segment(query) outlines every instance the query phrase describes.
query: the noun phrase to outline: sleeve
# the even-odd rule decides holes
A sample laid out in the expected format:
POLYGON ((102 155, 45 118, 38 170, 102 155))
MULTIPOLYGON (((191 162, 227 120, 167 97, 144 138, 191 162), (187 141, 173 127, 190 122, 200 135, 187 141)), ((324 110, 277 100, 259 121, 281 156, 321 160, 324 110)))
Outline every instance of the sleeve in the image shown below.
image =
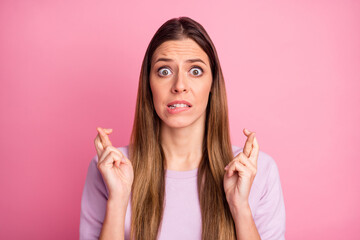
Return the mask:
POLYGON ((278 169, 275 161, 271 158, 271 163, 269 167, 269 173, 266 181, 264 190, 257 207, 255 214, 257 228, 259 233, 262 240, 285 240, 285 208, 280 178, 278 169))
POLYGON ((98 158, 97 155, 93 157, 89 165, 85 182, 82 194, 81 203, 80 221, 79 232, 80 240, 99 239, 102 227, 103 222, 105 217, 107 201, 108 197, 108 191, 105 183, 100 172, 97 167, 98 158))

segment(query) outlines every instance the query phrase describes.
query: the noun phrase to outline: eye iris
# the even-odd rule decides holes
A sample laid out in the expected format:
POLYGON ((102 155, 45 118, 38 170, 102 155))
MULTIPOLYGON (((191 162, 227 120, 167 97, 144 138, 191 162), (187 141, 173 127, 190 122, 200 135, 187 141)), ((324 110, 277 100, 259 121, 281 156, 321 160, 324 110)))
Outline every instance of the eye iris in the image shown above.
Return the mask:
POLYGON ((167 75, 168 74, 168 70, 165 69, 162 71, 163 75, 167 75))
POLYGON ((202 75, 201 74, 202 69, 200 68, 193 68, 193 75, 198 76, 202 75))

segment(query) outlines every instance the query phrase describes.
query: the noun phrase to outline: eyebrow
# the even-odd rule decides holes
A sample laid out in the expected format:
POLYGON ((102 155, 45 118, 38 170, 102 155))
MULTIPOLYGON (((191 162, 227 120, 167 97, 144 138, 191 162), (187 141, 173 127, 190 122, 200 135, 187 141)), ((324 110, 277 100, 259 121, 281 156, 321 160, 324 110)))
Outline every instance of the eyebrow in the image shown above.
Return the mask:
MULTIPOLYGON (((197 62, 201 62, 207 66, 205 62, 202 60, 198 58, 194 59, 189 59, 184 62, 192 62, 190 63, 197 62)), ((160 61, 173 62, 173 60, 168 58, 160 58, 156 60, 154 64, 160 61)))

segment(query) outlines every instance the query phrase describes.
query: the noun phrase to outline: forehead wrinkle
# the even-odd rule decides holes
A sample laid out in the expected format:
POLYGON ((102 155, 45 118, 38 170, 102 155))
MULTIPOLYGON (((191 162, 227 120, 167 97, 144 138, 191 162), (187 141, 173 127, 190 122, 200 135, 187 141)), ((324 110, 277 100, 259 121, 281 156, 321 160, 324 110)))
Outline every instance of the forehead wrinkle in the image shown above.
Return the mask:
POLYGON ((207 54, 206 54, 196 42, 192 40, 180 40, 182 41, 177 40, 173 41, 174 40, 170 40, 163 43, 156 49, 154 54, 153 55, 153 61, 151 62, 155 63, 156 60, 161 57, 171 58, 172 59, 177 58, 177 56, 183 56, 184 54, 184 58, 189 59, 199 58, 203 60, 204 62, 208 62, 209 63, 207 54))

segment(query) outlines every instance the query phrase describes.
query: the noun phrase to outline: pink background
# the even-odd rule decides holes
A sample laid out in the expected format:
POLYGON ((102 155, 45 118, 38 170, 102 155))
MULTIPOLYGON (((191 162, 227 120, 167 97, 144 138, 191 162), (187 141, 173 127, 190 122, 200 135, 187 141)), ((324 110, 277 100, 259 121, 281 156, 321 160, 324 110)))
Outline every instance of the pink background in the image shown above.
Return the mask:
POLYGON ((360 1, 191 1, 125 1, 4 1, 0 5, 0 140, 1 156, 0 179, 0 239, 78 239, 81 194, 90 160, 96 153, 93 143, 97 126, 115 129, 110 138, 116 147, 128 145, 133 119, 137 87, 141 64, 146 48, 155 31, 167 20, 173 17, 188 16, 201 23, 208 32, 217 49, 226 81, 233 145, 243 146, 245 138, 241 130, 245 127, 256 132, 261 150, 272 156, 279 167, 286 208, 286 239, 358 239, 360 218, 360 150, 360 106, 360 1))

